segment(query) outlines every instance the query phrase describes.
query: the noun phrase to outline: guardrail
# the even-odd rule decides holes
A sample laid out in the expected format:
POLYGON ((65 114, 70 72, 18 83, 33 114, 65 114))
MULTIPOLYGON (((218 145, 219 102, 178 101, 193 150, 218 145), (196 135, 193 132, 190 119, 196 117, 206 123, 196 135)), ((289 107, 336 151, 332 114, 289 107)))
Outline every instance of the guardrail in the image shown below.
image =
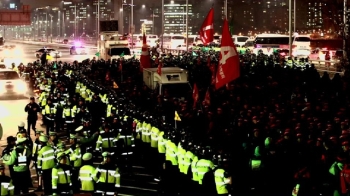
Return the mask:
POLYGON ((321 71, 335 74, 337 73, 341 75, 344 75, 344 72, 341 67, 340 62, 341 61, 335 61, 317 60, 309 60, 310 63, 314 64, 315 68, 319 71, 321 71))

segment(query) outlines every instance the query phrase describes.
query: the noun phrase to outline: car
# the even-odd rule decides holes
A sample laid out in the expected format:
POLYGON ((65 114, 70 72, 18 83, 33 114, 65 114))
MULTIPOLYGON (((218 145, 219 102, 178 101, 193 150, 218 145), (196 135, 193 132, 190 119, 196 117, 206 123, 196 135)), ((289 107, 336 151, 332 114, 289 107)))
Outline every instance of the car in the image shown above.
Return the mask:
POLYGON ((328 60, 332 59, 332 52, 328 51, 330 50, 324 49, 315 49, 317 50, 314 50, 310 53, 309 58, 311 60, 322 60, 320 61, 328 60), (326 58, 327 54, 330 57, 326 58))
POLYGON ((46 53, 49 54, 51 57, 56 58, 60 58, 61 56, 61 52, 58 51, 54 49, 48 48, 44 48, 40 49, 35 52, 35 56, 36 58, 40 58, 44 52, 48 52, 46 53))
POLYGON ((87 55, 88 53, 88 49, 82 46, 72 46, 70 49, 70 55, 87 55))
POLYGON ((25 96, 28 90, 28 88, 26 82, 22 80, 17 72, 11 69, 0 69, 0 97, 9 96, 25 96))

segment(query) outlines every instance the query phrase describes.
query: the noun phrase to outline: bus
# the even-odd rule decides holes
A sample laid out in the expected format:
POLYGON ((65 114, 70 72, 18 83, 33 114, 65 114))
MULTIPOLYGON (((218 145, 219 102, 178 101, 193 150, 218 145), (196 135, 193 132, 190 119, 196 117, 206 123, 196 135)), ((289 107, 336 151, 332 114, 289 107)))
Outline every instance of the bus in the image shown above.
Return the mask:
POLYGON ((221 42, 221 35, 215 34, 213 37, 213 43, 218 44, 222 43, 221 42))
POLYGON ((5 42, 4 38, 2 37, 0 37, 0 46, 3 46, 5 42))
POLYGON ((254 41, 254 47, 253 52, 258 55, 258 51, 261 50, 264 54, 268 54, 269 55, 274 53, 272 52, 276 49, 289 49, 289 37, 288 35, 274 34, 261 34, 257 35, 254 41))
POLYGON ((234 44, 239 46, 240 47, 244 46, 247 41, 249 38, 248 36, 233 36, 232 38, 234 42, 234 44))
POLYGON ((161 35, 159 39, 161 44, 162 40, 163 42, 163 48, 174 49, 178 46, 185 44, 186 37, 182 35, 178 35, 164 34, 162 39, 162 37, 161 35))

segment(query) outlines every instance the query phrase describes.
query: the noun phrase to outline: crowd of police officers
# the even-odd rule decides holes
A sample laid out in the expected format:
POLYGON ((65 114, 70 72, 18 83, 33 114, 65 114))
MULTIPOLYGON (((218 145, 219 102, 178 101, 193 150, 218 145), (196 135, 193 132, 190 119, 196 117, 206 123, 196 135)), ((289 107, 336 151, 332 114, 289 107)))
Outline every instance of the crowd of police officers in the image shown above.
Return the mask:
MULTIPOLYGON (((60 63, 44 66, 37 62, 36 67, 30 74, 34 85, 34 91, 37 95, 37 104, 33 96, 24 111, 28 113, 27 130, 23 121, 19 123, 17 137, 7 137, 8 146, 4 150, 2 157, 3 163, 9 167, 11 178, 4 176, 4 165, 0 165, 1 195, 13 195, 26 194, 32 185, 30 169, 35 168, 38 178, 38 186, 37 191, 44 191, 44 195, 71 195, 77 193, 86 193, 100 195, 117 195, 120 187, 121 175, 131 175, 132 171, 131 165, 136 156, 143 158, 147 166, 154 174, 155 181, 160 181, 159 194, 168 195, 176 195, 180 193, 186 195, 229 195, 231 178, 226 171, 228 157, 223 154, 213 155, 210 148, 203 148, 193 143, 189 136, 167 124, 162 118, 140 109, 124 97, 122 92, 116 93, 113 89, 109 89, 90 80, 82 74, 82 70, 87 68, 90 61, 84 63, 69 65, 60 63), (41 117, 46 130, 36 129, 35 125, 38 116, 41 117), (31 131, 35 131, 35 141, 31 140, 30 135, 31 131), (96 164, 102 160, 102 164, 96 164)), ((21 74, 26 70, 20 70, 21 74)))

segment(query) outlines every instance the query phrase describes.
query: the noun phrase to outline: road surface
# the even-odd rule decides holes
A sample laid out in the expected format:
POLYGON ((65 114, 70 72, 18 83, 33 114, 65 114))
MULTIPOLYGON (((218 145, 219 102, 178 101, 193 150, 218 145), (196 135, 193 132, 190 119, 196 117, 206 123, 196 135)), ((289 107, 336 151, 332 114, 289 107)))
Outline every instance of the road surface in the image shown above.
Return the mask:
MULTIPOLYGON (((153 177, 143 166, 142 161, 137 161, 137 164, 133 164, 132 175, 126 175, 122 174, 121 179, 121 186, 120 190, 119 195, 124 196, 129 196, 133 195, 140 196, 152 196, 157 195, 157 182, 155 182, 153 177)), ((0 99, 0 122, 4 130, 4 134, 0 141, 0 146, 1 153, 6 144, 6 138, 9 136, 15 136, 17 132, 17 126, 20 121, 26 122, 26 114, 24 110, 25 105, 28 103, 30 95, 28 95, 22 99, 0 99)), ((16 44, 16 46, 22 48, 24 52, 22 56, 16 59, 21 62, 26 63, 35 61, 36 59, 34 52, 43 46, 28 45, 22 44, 16 44)), ((58 59, 64 62, 72 62, 75 60, 81 61, 81 60, 94 57, 94 50, 88 55, 69 55, 69 49, 64 49, 59 51, 63 52, 62 53, 62 58, 58 59)), ((35 171, 31 170, 33 180, 35 187, 37 183, 35 171)), ((38 120, 36 128, 46 130, 40 126, 42 120, 38 120)), ((34 133, 31 134, 32 140, 34 137, 34 133)), ((37 193, 39 195, 43 193, 37 193)), ((14 44, 12 43, 6 43, 9 44, 14 44)))

